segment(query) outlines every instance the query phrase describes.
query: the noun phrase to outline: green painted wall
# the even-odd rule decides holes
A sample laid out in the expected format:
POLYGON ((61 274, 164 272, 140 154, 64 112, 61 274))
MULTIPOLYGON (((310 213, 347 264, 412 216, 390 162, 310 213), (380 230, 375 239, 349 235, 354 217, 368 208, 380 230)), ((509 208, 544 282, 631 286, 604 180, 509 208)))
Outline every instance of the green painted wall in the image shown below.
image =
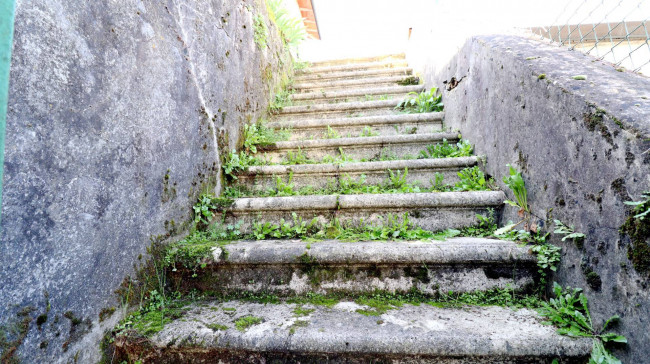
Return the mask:
POLYGON ((0 216, 1 218, 2 195, 2 182, 4 162, 5 129, 8 97, 9 79, 9 74, 11 59, 12 42, 13 36, 14 14, 15 3, 14 0, 0 0, 0 216))

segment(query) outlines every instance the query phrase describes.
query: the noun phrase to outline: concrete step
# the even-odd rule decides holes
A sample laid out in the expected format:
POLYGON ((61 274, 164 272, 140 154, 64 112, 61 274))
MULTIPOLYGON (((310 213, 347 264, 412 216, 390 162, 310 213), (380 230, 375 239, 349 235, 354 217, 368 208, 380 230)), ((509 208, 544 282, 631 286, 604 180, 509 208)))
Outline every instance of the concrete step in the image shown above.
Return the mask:
POLYGON ((372 95, 354 96, 345 98, 335 99, 302 100, 292 101, 291 106, 304 106, 309 105, 311 106, 319 104, 334 104, 352 102, 376 101, 389 100, 394 100, 396 105, 397 104, 409 95, 407 92, 401 92, 403 93, 391 94, 372 95))
POLYGON ((277 112, 274 118, 275 121, 291 121, 295 123, 302 123, 306 120, 310 119, 343 118, 343 117, 352 118, 370 116, 382 116, 405 114, 402 110, 395 109, 402 99, 390 99, 388 100, 362 101, 353 102, 331 103, 323 103, 312 105, 304 105, 288 106, 277 112))
POLYGON ((354 63, 324 66, 310 66, 310 67, 296 72, 297 76, 309 74, 321 74, 337 72, 350 72, 374 69, 396 68, 408 66, 406 60, 395 59, 395 60, 371 62, 354 63))
POLYGON ((317 195, 282 197, 252 198, 237 198, 227 212, 224 220, 229 224, 242 223, 242 232, 251 232, 255 221, 278 223, 282 220, 292 221, 293 213, 307 222, 316 217, 320 224, 326 224, 336 219, 345 224, 357 225, 384 224, 388 214, 401 218, 408 212, 410 224, 432 231, 472 226, 477 224, 476 214, 489 215, 488 209, 501 208, 506 195, 500 191, 473 191, 465 192, 373 194, 351 195, 317 195))
POLYGON ((405 76, 412 75, 413 71, 411 67, 392 67, 390 68, 380 68, 364 70, 357 70, 351 71, 308 73, 296 76, 294 80, 295 82, 300 83, 312 81, 335 80, 349 79, 356 78, 361 79, 370 77, 387 76, 393 76, 400 75, 405 76))
POLYGON ((301 82, 293 84, 292 88, 298 92, 311 92, 323 90, 324 91, 334 89, 348 88, 356 86, 366 86, 381 87, 396 86, 413 78, 414 76, 399 75, 395 76, 383 76, 354 79, 332 80, 318 80, 301 82))
POLYGON ((425 90, 424 85, 413 85, 409 86, 372 87, 358 88, 348 88, 338 91, 322 91, 306 92, 294 94, 291 95, 291 99, 294 103, 301 101, 314 101, 324 103, 349 99, 356 97, 391 95, 402 95, 411 92, 421 92, 425 90))
POLYGON ((281 163, 287 159, 288 153, 302 153, 309 159, 320 162, 326 155, 335 156, 340 155, 341 151, 348 157, 357 160, 364 160, 378 159, 382 156, 391 155, 405 159, 413 159, 430 144, 440 143, 445 139, 455 143, 459 137, 458 133, 441 132, 439 133, 381 136, 307 140, 278 142, 264 147, 258 147, 258 154, 262 154, 273 163, 281 163))
POLYGON ((391 109, 395 108, 399 101, 393 100, 375 100, 371 101, 348 102, 334 103, 322 103, 311 105, 306 105, 288 106, 284 107, 278 112, 278 116, 282 117, 284 116, 296 114, 310 114, 314 113, 319 114, 365 110, 372 109, 391 109))
POLYGON ((477 307, 443 308, 425 304, 417 305, 406 304, 377 316, 364 315, 356 311, 368 308, 351 301, 340 301, 331 308, 309 304, 284 303, 270 304, 239 301, 197 303, 186 307, 159 331, 147 337, 135 331, 125 331, 115 339, 116 358, 120 361, 152 363, 319 363, 436 363, 445 364, 476 363, 549 363, 556 357, 563 363, 585 363, 591 351, 593 341, 588 338, 575 339, 557 334, 554 327, 541 324, 539 315, 534 310, 497 307, 477 307), (236 328, 235 323, 244 318, 255 318, 252 326, 236 328))
POLYGON ((336 102, 363 101, 368 97, 375 97, 396 95, 400 97, 410 92, 421 92, 425 90, 424 85, 413 85, 411 86, 370 87, 368 88, 345 89, 338 91, 320 91, 292 94, 291 99, 295 105, 301 102, 328 103, 336 102))
POLYGON ((346 117, 314 119, 304 119, 299 122, 290 119, 285 121, 271 122, 267 124, 270 128, 281 129, 291 129, 290 140, 321 139, 332 137, 327 133, 333 130, 341 137, 351 137, 363 135, 368 135, 368 129, 374 135, 391 135, 412 134, 433 133, 441 131, 443 127, 444 112, 433 112, 430 113, 406 114, 402 113, 360 117, 346 117))
POLYGON ((405 293, 413 289, 431 295, 488 290, 496 288, 504 289, 508 287, 518 291, 531 291, 537 269, 537 260, 527 249, 512 242, 480 238, 453 238, 445 241, 390 241, 344 242, 333 240, 309 243, 299 240, 279 240, 241 241, 213 248, 213 258, 202 261, 207 265, 198 271, 179 269, 171 274, 171 285, 178 281, 181 292, 188 292, 192 290, 231 293, 246 291, 271 293, 282 296, 302 295, 311 292, 322 294, 337 293, 371 293, 378 290, 394 293, 405 293))
POLYGON ((400 53, 398 54, 393 54, 381 55, 366 57, 356 57, 352 58, 338 59, 319 61, 311 62, 311 67, 322 67, 340 65, 354 64, 365 63, 383 63, 395 61, 405 61, 406 58, 404 53, 400 53))
POLYGON ((252 166, 246 171, 238 175, 237 185, 246 187, 250 191, 264 191, 276 188, 276 178, 280 178, 285 184, 290 178, 295 190, 305 187, 322 188, 330 186, 339 186, 342 179, 351 178, 358 181, 363 174, 368 184, 378 184, 385 183, 389 175, 388 171, 403 171, 408 168, 407 182, 420 185, 429 188, 437 173, 441 173, 444 177, 444 183, 452 184, 458 181, 457 172, 463 168, 472 167, 478 164, 479 157, 459 157, 455 158, 421 159, 331 164, 274 165, 268 166, 252 166))

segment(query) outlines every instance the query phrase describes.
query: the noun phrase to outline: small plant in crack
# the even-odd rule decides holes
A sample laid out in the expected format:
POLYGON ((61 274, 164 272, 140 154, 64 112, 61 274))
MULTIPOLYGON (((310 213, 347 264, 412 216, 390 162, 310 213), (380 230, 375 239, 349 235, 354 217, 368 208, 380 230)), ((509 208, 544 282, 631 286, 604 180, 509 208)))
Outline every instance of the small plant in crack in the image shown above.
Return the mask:
POLYGON ((413 92, 408 93, 406 98, 399 103, 395 108, 396 109, 409 113, 416 113, 439 112, 443 110, 444 106, 442 100, 442 95, 438 93, 438 89, 434 87, 428 91, 424 91, 419 93, 413 92))
POLYGON ((211 194, 201 194, 197 203, 193 206, 194 214, 194 223, 197 224, 199 223, 208 224, 215 214, 215 212, 226 209, 227 207, 231 206, 234 201, 232 199, 225 197, 217 197, 211 194))
POLYGON ((554 219, 555 227, 554 233, 557 234, 564 235, 561 241, 566 241, 567 239, 571 239, 575 241, 579 241, 585 238, 585 234, 579 232, 575 232, 573 225, 569 226, 566 225, 559 220, 554 219))
POLYGON ((534 231, 537 227, 528 226, 532 215, 527 199, 527 190, 521 173, 509 164, 508 163, 509 174, 503 177, 503 181, 508 188, 512 191, 515 197, 514 201, 510 200, 506 200, 505 203, 511 206, 519 208, 518 213, 522 220, 517 223, 510 223, 496 231, 494 235, 502 235, 512 230, 517 226, 523 223, 527 231, 532 227, 534 231))
POLYGON ((265 121, 260 119, 257 123, 250 124, 244 126, 244 147, 245 151, 253 154, 257 153, 259 147, 270 145, 279 141, 283 141, 289 139, 290 131, 286 129, 280 129, 278 130, 270 128, 265 125, 265 121))
POLYGON ((634 219, 643 220, 648 217, 650 217, 650 191, 644 191, 642 194, 641 200, 637 201, 625 201, 624 204, 631 206, 633 206, 633 211, 635 214, 633 217, 634 219))
POLYGON ((276 94, 274 98, 269 105, 269 113, 273 114, 277 114, 279 112, 285 107, 292 105, 292 100, 291 95, 295 92, 291 89, 284 89, 276 94))
POLYGON ((461 139, 458 143, 454 144, 450 144, 447 139, 443 139, 442 143, 427 146, 426 149, 421 151, 418 158, 422 159, 433 158, 443 158, 460 157, 471 156, 473 153, 473 148, 470 142, 465 139, 461 139))

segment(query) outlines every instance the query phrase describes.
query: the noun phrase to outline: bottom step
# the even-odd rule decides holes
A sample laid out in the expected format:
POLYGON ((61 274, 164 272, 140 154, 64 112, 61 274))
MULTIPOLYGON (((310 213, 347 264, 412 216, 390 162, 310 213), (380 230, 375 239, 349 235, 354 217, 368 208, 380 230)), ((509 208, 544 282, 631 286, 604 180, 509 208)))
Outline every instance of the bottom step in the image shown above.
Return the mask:
POLYGON ((438 308, 424 303, 418 306, 406 304, 399 308, 374 315, 357 311, 369 308, 353 302, 340 302, 330 308, 320 306, 288 304, 266 304, 233 301, 186 307, 185 312, 148 339, 132 332, 118 336, 114 343, 118 360, 139 361, 146 363, 282 363, 290 362, 347 363, 387 362, 402 363, 550 363, 553 358, 560 358, 562 363, 583 362, 591 351, 591 339, 574 339, 558 335, 554 327, 542 325, 536 313, 528 309, 515 310, 499 307, 438 308))

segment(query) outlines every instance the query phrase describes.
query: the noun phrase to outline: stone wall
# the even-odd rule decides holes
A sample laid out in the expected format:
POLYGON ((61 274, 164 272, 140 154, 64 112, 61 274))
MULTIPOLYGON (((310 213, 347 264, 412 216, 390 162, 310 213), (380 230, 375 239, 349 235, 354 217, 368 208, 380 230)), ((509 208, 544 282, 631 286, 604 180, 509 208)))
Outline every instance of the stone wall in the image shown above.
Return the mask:
MULTIPOLYGON (((423 73, 428 86, 444 87, 445 125, 457 129, 474 144, 477 153, 487 156, 486 171, 497 180, 500 188, 507 190, 500 179, 507 173, 506 164, 510 163, 522 171, 527 186, 530 206, 537 216, 559 219, 587 236, 583 244, 561 242, 559 236, 553 236, 551 242, 563 248, 562 264, 554 278, 562 284, 583 288, 589 298, 596 327, 602 327, 603 320, 617 313, 622 319, 617 329, 628 337, 629 345, 615 352, 626 363, 644 363, 650 354, 650 322, 650 274, 642 261, 631 262, 630 254, 648 252, 649 236, 636 249, 629 236, 619 232, 631 210, 622 202, 640 198, 642 191, 650 189, 650 79, 628 72, 618 72, 614 67, 577 52, 514 36, 485 36, 471 38, 446 67, 439 67, 439 73, 423 73), (584 75, 587 80, 574 80, 575 75, 584 75)), ((514 208, 506 208, 502 221, 518 221, 514 208)), ((644 262, 650 264, 650 254, 644 262)))
POLYGON ((146 260, 146 250, 152 239, 180 234, 187 228, 193 204, 200 193, 219 189, 220 156, 240 143, 242 125, 263 115, 275 88, 287 80, 292 63, 262 2, 251 0, 167 0, 152 2, 134 0, 106 1, 18 0, 9 98, 0 251, 0 338, 4 359, 12 353, 12 345, 22 343, 15 354, 23 362, 97 362, 101 333, 119 319, 120 313, 98 318, 103 309, 121 306, 114 292, 126 276, 134 273, 134 266, 146 260), (254 42, 254 16, 261 16, 267 25, 266 47, 254 42))

